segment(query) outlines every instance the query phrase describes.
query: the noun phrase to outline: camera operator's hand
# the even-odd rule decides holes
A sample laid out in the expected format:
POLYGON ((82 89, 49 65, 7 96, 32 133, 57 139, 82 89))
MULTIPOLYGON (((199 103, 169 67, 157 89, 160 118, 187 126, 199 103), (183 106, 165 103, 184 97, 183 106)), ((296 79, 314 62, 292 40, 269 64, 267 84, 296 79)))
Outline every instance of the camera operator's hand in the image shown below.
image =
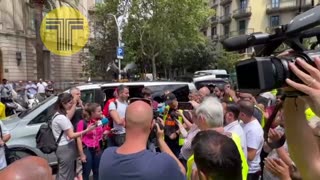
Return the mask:
POLYGON ((303 60, 299 58, 297 58, 297 64, 301 66, 304 70, 305 70, 310 74, 307 74, 301 70, 293 63, 289 63, 289 66, 292 71, 298 78, 302 80, 304 84, 297 83, 289 79, 286 80, 287 84, 296 89, 310 96, 308 97, 303 98, 317 116, 320 116, 320 58, 316 57, 314 60, 315 64, 316 64, 317 68, 313 67, 303 60))
POLYGON ((283 162, 280 158, 272 159, 266 158, 265 161, 265 168, 266 168, 274 175, 278 177, 279 177, 280 180, 291 180, 290 176, 289 167, 288 165, 283 162))
POLYGON ((281 138, 283 134, 271 128, 270 129, 268 133, 268 141, 270 140, 271 142, 270 143, 279 141, 281 138))
MULTIPOLYGON (((155 123, 155 125, 157 129, 157 135, 156 133, 158 140, 161 139, 161 141, 164 137, 164 129, 161 129, 158 123, 155 123)), ((164 122, 161 118, 157 118, 158 122, 160 122, 164 128, 164 122)))

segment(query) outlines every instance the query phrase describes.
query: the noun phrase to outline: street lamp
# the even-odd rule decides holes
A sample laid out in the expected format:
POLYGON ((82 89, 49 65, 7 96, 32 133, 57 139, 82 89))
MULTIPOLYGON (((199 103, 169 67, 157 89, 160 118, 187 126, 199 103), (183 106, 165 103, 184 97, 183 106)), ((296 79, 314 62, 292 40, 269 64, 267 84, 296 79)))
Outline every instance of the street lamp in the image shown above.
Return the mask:
MULTIPOLYGON (((118 46, 120 49, 121 43, 121 33, 119 24, 115 15, 114 14, 110 14, 110 13, 106 15, 113 17, 114 21, 115 20, 117 28, 118 34, 118 46)), ((121 59, 118 59, 118 63, 119 71, 118 79, 121 80, 121 59)))

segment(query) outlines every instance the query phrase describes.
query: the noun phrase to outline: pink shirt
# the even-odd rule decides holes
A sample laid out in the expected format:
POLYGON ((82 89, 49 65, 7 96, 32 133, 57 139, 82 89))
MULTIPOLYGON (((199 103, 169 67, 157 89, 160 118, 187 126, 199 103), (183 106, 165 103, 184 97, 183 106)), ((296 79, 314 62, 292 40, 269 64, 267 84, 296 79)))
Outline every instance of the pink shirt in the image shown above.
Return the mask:
MULTIPOLYGON (((103 134, 103 128, 100 126, 82 136, 82 142, 88 147, 98 147, 100 146, 99 141, 102 140, 103 134)), ((86 120, 80 120, 77 126, 77 132, 83 131, 84 129, 84 121, 86 120)), ((95 122, 95 120, 91 120, 88 122, 87 120, 87 127, 95 122)))

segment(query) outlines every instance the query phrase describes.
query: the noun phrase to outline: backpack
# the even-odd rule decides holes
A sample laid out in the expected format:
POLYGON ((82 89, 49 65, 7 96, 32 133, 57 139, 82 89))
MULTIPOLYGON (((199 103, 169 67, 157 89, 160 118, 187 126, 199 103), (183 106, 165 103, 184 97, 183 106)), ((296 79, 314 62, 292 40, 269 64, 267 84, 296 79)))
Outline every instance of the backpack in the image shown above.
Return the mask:
POLYGON ((59 115, 61 114, 56 114, 46 123, 40 126, 40 128, 37 133, 36 138, 36 147, 46 154, 49 154, 56 151, 59 143, 63 134, 63 129, 61 132, 57 141, 55 138, 53 134, 52 127, 51 127, 53 119, 59 115))
POLYGON ((115 104, 117 110, 117 103, 116 98, 112 98, 108 100, 105 105, 103 110, 103 114, 105 117, 109 119, 108 127, 111 129, 113 128, 113 121, 111 115, 110 117, 109 107, 112 102, 115 104))

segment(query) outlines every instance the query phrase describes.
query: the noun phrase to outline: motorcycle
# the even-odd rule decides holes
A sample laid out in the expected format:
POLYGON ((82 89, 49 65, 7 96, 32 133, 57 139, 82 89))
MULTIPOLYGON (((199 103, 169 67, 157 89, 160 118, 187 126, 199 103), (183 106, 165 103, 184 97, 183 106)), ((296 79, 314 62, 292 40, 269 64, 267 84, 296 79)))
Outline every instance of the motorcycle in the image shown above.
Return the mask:
POLYGON ((39 104, 39 100, 36 98, 36 94, 27 94, 27 99, 28 109, 30 109, 35 106, 39 104))

